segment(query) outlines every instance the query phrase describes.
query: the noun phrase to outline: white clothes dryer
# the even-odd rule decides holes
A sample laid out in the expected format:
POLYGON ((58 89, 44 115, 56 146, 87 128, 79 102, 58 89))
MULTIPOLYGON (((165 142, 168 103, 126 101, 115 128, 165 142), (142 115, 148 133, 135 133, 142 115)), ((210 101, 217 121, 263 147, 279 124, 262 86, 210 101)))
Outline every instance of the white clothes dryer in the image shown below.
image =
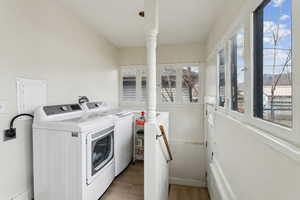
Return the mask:
POLYGON ((133 159, 133 140, 134 142, 133 133, 133 128, 134 116, 133 112, 120 109, 112 109, 107 103, 103 102, 90 102, 83 105, 84 109, 89 113, 94 113, 100 115, 108 116, 112 118, 114 122, 115 128, 114 148, 115 154, 115 176, 117 176, 125 170, 133 159))
POLYGON ((39 200, 51 200, 55 199, 60 200, 98 200, 107 189, 112 182, 115 176, 114 147, 114 122, 111 117, 100 115, 88 114, 76 103, 71 105, 67 105, 47 106, 39 108, 35 113, 35 117, 33 127, 34 186, 34 199, 39 200))
POLYGON ((117 176, 123 172, 129 165, 133 159, 133 145, 134 147, 133 140, 134 142, 133 133, 133 129, 134 115, 132 112, 123 110, 121 109, 116 109, 105 112, 114 118, 115 129, 115 176, 117 176))

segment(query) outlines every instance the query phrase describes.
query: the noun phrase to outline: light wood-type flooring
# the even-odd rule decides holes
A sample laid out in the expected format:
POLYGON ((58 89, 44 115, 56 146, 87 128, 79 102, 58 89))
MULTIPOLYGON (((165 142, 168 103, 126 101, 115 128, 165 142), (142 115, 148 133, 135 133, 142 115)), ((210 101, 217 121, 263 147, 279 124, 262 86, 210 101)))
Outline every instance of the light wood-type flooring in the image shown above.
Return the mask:
POLYGON ((143 200, 144 198, 144 171, 143 162, 136 162, 135 165, 130 165, 122 174, 117 177, 107 191, 100 200, 143 200))
MULTIPOLYGON (((117 177, 109 188, 100 200, 143 200, 144 190, 144 168, 142 162, 138 162, 134 165, 130 165, 121 175, 117 177)), ((208 192, 206 188, 202 188, 185 186, 175 185, 171 185, 169 197, 169 200, 209 200, 208 192)))
POLYGON ((209 196, 207 188, 192 187, 188 186, 175 185, 171 185, 170 193, 169 196, 169 200, 209 200, 209 196))

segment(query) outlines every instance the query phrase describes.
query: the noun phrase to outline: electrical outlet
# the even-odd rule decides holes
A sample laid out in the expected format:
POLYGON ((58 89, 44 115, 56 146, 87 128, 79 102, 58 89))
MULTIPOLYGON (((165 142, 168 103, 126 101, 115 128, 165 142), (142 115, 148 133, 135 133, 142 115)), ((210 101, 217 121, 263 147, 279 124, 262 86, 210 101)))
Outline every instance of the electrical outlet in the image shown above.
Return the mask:
POLYGON ((14 128, 10 129, 8 129, 4 130, 4 141, 13 140, 11 139, 16 139, 16 129, 14 128))
POLYGON ((6 112, 6 102, 4 102, 0 101, 0 114, 5 114, 6 112))

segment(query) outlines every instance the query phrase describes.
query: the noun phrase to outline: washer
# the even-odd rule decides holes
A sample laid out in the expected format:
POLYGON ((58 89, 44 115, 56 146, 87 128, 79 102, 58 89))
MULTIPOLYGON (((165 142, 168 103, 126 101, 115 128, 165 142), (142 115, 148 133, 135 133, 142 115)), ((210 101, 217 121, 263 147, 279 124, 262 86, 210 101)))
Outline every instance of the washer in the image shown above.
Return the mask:
POLYGON ((128 167, 133 158, 133 122, 134 116, 133 112, 128 111, 120 109, 112 109, 107 103, 103 102, 88 102, 90 103, 85 103, 83 107, 85 108, 86 112, 91 113, 96 113, 99 115, 110 116, 114 120, 115 128, 114 151, 115 149, 115 176, 117 176, 128 167))
POLYGON ((88 114, 77 104, 47 106, 39 108, 35 113, 35 118, 33 126, 34 190, 34 199, 39 200, 51 200, 55 199, 64 200, 98 200, 107 189, 112 182, 115 176, 114 147, 114 122, 111 117, 97 114, 88 114))

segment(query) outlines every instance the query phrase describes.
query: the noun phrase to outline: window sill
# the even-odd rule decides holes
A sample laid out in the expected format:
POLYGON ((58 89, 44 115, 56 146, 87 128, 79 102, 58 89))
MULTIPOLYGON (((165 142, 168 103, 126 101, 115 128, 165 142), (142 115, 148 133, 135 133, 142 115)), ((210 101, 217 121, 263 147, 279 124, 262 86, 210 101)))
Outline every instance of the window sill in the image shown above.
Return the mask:
POLYGON ((218 114, 228 118, 242 125, 253 132, 255 137, 263 143, 269 146, 273 149, 283 154, 293 160, 300 163, 300 147, 297 147, 299 146, 293 144, 293 141, 286 141, 275 134, 271 133, 273 129, 277 129, 277 133, 279 131, 283 131, 285 132, 281 134, 293 134, 291 130, 291 129, 274 124, 258 119, 245 120, 245 122, 242 121, 236 118, 229 115, 225 114, 222 112, 217 112, 218 114), (264 124, 263 128, 258 126, 258 124, 262 124, 261 123, 264 124), (260 123, 258 123, 259 120, 260 123))
POLYGON ((257 137, 265 144, 269 146, 273 149, 282 153, 295 161, 296 161, 300 163, 300 148, 295 145, 292 144, 283 140, 255 127, 248 125, 248 128, 252 130, 255 132, 257 137))

